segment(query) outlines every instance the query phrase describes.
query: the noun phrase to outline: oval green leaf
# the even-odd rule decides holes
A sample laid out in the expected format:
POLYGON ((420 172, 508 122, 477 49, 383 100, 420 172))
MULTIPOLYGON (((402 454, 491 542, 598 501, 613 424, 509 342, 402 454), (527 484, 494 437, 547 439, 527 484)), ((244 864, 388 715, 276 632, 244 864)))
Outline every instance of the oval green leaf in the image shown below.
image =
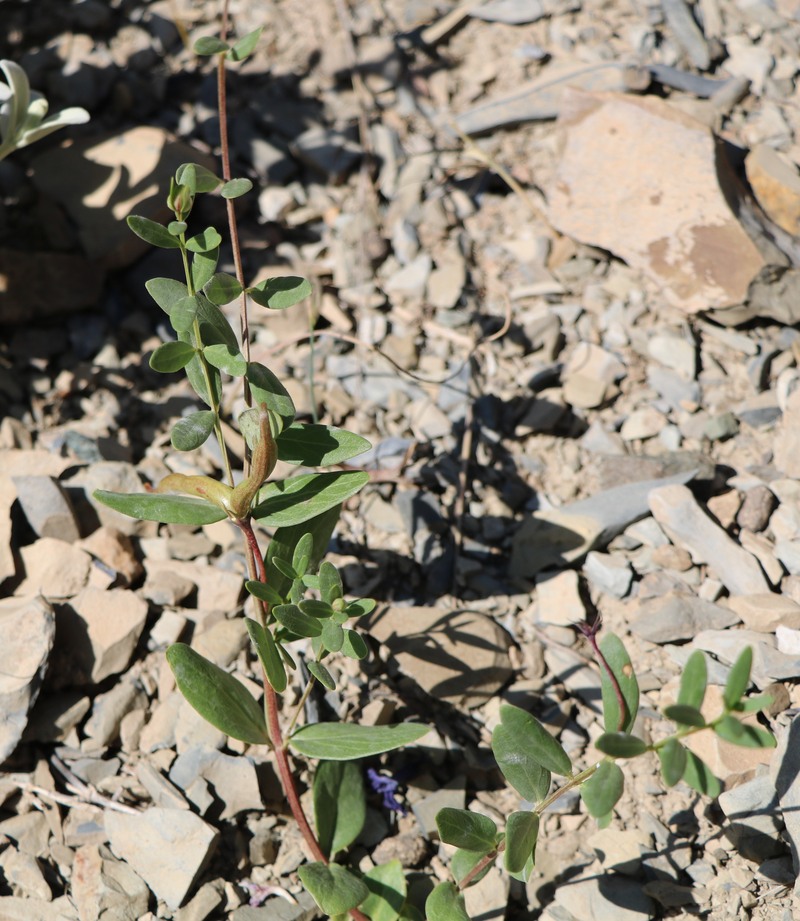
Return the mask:
POLYGON ((262 708, 245 687, 232 676, 185 644, 173 644, 167 651, 166 657, 180 691, 189 704, 209 723, 233 738, 252 744, 264 744, 270 742, 262 708))
POLYGON ((723 694, 723 700, 726 708, 731 709, 740 701, 749 686, 753 655, 752 648, 748 646, 743 649, 729 672, 723 694))
POLYGON ((136 235, 149 244, 161 248, 178 248, 180 244, 176 237, 170 234, 166 227, 148 218, 136 215, 129 215, 127 219, 128 226, 136 235))
POLYGON ((229 46, 218 38, 214 36, 205 36, 196 40, 193 46, 195 54, 202 56, 210 56, 216 54, 229 52, 229 46))
POLYGON ((190 451, 200 447, 209 437, 213 431, 216 418, 214 411, 206 410, 192 413, 184 417, 176 423, 171 432, 171 442, 178 451, 190 451))
POLYGON ((289 393, 273 372, 258 362, 249 362, 246 376, 251 388, 254 403, 259 404, 263 403, 271 410, 286 420, 290 421, 294 418, 295 408, 289 393))
POLYGON ((290 307, 309 296, 312 292, 312 286, 306 279, 295 276, 283 276, 269 278, 248 289, 248 293, 257 304, 271 309, 282 310, 290 307))
POLYGON ((219 259, 219 246, 204 252, 193 253, 191 268, 192 282, 195 290, 200 291, 210 280, 216 271, 219 259))
POLYGON ((332 691, 336 689, 336 683, 333 677, 327 668, 320 662, 311 660, 307 664, 308 671, 326 688, 332 691))
POLYGON ((249 192, 253 188, 253 184, 248 178, 237 178, 226 182, 221 188, 220 193, 224 199, 235 199, 249 192))
POLYGON ((195 525, 209 524, 222 520, 227 514, 218 506, 198 498, 146 493, 123 494, 97 489, 93 494, 95 499, 105 505, 121 513, 137 519, 169 523, 195 525))
POLYGON ((329 858, 353 842, 362 830, 366 816, 366 799, 361 768, 355 762, 321 761, 315 771, 313 783, 313 800, 316 829, 319 842, 324 854, 329 858))
POLYGON ((150 356, 149 365, 153 370, 163 373, 172 373, 183 369, 195 356, 195 348, 189 343, 178 341, 172 341, 161 344, 150 356))
POLYGON ((368 450, 372 446, 366 439, 345 430, 325 425, 295 423, 282 431, 276 439, 280 459, 288 463, 317 467, 341 463, 368 450))
POLYGON ((363 882, 343 867, 336 864, 310 863, 298 868, 298 874, 303 884, 324 913, 331 916, 343 914, 358 906, 369 894, 369 890, 363 882))
POLYGON ((718 797, 721 791, 721 786, 719 781, 704 762, 690 750, 686 750, 686 765, 682 779, 693 789, 702 794, 714 798, 718 797))
POLYGON ((216 273, 203 287, 203 292, 208 299, 213 303, 219 306, 227 304, 239 297, 243 290, 241 285, 235 277, 225 273, 216 273))
POLYGON ((364 726, 356 724, 332 723, 318 723, 299 728, 289 739, 289 745, 295 751, 308 757, 340 761, 360 759, 399 748, 417 741, 429 732, 429 726, 413 723, 404 723, 381 726, 364 726))
POLYGON ((239 349, 233 350, 225 344, 206 345, 203 350, 204 355, 208 363, 233 377, 241 377, 246 373, 247 363, 239 349))
POLYGON ((397 921, 403 908, 407 893, 407 885, 402 864, 397 858, 374 867, 365 874, 363 879, 370 891, 370 895, 360 904, 360 909, 372 921, 397 921))
POLYGON ((194 323, 197 314, 198 304, 196 296, 186 296, 176 301, 172 306, 169 312, 170 320, 171 324, 177 333, 185 333, 191 329, 194 323))
POLYGON ((620 767, 610 760, 603 760, 591 777, 580 786, 581 796, 590 815, 598 819, 611 814, 612 810, 622 795, 624 788, 624 775, 620 767))
POLYGON ((205 193, 214 191, 220 184, 222 180, 218 177, 209 169, 197 163, 184 163, 176 171, 175 177, 177 184, 185 184, 190 172, 194 177, 192 183, 196 191, 205 193))
POLYGON ((533 803, 540 802, 546 797, 550 787, 551 773, 542 766, 532 745, 507 723, 502 723, 495 727, 492 736, 492 749, 501 772, 514 789, 525 799, 533 803))
POLYGON ((185 221, 172 221, 167 225, 167 229, 170 234, 177 237, 186 231, 187 225, 185 221))
POLYGON ((278 622, 293 634, 304 637, 317 637, 322 633, 322 625, 318 619, 304 614, 297 605, 291 604, 273 606, 272 613, 278 622))
MULTIPOLYGON (((471 851, 464 849, 457 849, 452 857, 450 864, 450 870, 455 880, 460 883, 487 854, 482 851, 471 851)), ((484 877, 493 864, 493 861, 487 864, 471 881, 468 885, 473 885, 484 877)))
POLYGON ((156 303, 165 313, 170 314, 179 300, 189 296, 187 286, 179 281, 167 278, 153 278, 145 282, 145 288, 156 303))
POLYGON ((357 599, 347 604, 345 611, 348 618, 354 618, 364 616, 372 612, 376 606, 376 601, 373 599, 357 599))
POLYGON ((507 704, 500 707, 501 724, 508 729, 510 734, 516 736, 523 756, 537 762, 549 772, 569 777, 572 772, 572 762, 560 744, 533 715, 517 707, 507 704))
POLYGON ((765 730, 753 725, 740 722, 736 717, 728 714, 712 725, 713 729, 719 737, 735 745, 748 748, 772 748, 776 746, 776 741, 773 735, 765 730))
POLYGON ((245 587, 250 594, 271 605, 276 605, 283 604, 285 599, 272 585, 253 580, 249 580, 245 583, 245 587))
POLYGON ((694 707, 682 704, 676 704, 665 707, 663 711, 664 716, 680 725, 701 728, 706 725, 705 719, 700 711, 694 707))
POLYGON ((343 586, 340 574, 335 566, 328 561, 323 561, 319 569, 320 591, 323 600, 329 604, 343 597, 343 586))
POLYGON ((367 657, 368 653, 368 648, 363 638, 353 630, 345 629, 344 634, 344 641, 342 647, 343 654, 354 659, 361 660, 367 657))
POLYGON ((445 843, 469 850, 487 853, 495 848, 497 844, 497 828, 493 820, 485 816, 468 810, 449 807, 445 807, 438 812, 435 819, 440 839, 445 843))
POLYGON ((689 706, 700 710, 704 701, 707 685, 707 666, 704 653, 696 649, 690 656, 685 665, 681 675, 678 699, 679 704, 689 706))
POLYGON ((630 658, 620 638, 615 633, 607 633, 600 641, 599 646, 608 665, 618 682, 625 704, 625 712, 620 714, 620 705, 613 684, 604 668, 600 669, 604 722, 606 732, 628 731, 632 728, 638 713, 639 701, 639 687, 630 658))
POLYGON ((305 599, 298 604, 302 611, 310 616, 322 619, 330 618, 334 612, 330 605, 323 601, 315 599, 305 599))
POLYGON ((255 648, 269 683, 276 692, 282 693, 287 685, 287 678, 284 664, 270 630, 265 628, 258 622, 249 618, 245 618, 245 622, 251 641, 255 648))
POLYGON ((284 527, 303 523, 342 503, 360 490, 369 481, 369 474, 361 471, 347 471, 302 475, 282 481, 269 483, 259 491, 257 504, 253 510, 253 515, 264 527, 284 527))
POLYGON ((683 776, 686 765, 686 749, 676 738, 670 738, 658 751, 663 779, 666 787, 673 787, 683 776))
POLYGON ((342 626, 330 619, 323 621, 321 638, 324 648, 331 652, 339 652, 342 648, 344 641, 344 632, 342 626))
POLYGON ((601 735, 594 743, 596 748, 603 753, 615 758, 633 758, 645 753, 649 747, 645 741, 638 737, 624 732, 608 732, 601 735))
POLYGON ((506 827, 504 861, 506 869, 511 873, 521 873, 528 862, 534 856, 538 835, 540 820, 538 813, 518 811, 508 816, 506 827))
POLYGON ((470 921, 466 908, 464 896, 452 882, 443 882, 436 886, 427 898, 425 905, 425 913, 427 921, 470 921))
POLYGON ((209 227, 187 240, 185 245, 187 250, 194 253, 206 253, 219 247, 222 241, 222 237, 214 227, 209 227))
MULTIPOLYGON (((255 49, 263 29, 263 27, 258 27, 257 29, 247 34, 236 42, 227 53, 227 57, 234 62, 240 62, 246 59, 255 49)), ((248 181, 246 180, 232 180, 235 181, 248 181)))

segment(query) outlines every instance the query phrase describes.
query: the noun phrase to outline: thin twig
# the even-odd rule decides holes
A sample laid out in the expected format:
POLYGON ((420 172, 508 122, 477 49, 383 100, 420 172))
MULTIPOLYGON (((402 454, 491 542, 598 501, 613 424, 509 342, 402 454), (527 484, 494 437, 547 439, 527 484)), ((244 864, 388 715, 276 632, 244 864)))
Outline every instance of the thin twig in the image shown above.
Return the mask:
MULTIPOLYGON (((64 777, 67 789, 71 791, 80 802, 101 808, 105 808, 129 814, 139 814, 140 810, 126 804, 118 802, 100 794, 93 786, 87 784, 75 775, 57 755, 53 754, 51 758, 51 764, 64 777)), ((44 791, 40 795, 48 795, 55 799, 55 796, 44 791)), ((74 803, 66 803, 66 805, 77 805, 74 803)))

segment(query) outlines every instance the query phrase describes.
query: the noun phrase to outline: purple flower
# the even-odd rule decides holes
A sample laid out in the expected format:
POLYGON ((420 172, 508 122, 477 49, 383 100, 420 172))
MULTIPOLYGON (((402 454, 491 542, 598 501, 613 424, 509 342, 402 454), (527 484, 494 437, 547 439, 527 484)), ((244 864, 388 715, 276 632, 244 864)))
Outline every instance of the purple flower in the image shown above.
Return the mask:
POLYGON ((372 768, 368 768, 366 773, 368 781, 373 791, 382 795, 383 801, 383 806, 387 809, 398 813, 403 816, 407 815, 407 811, 403 804, 399 802, 396 796, 399 786, 399 782, 391 777, 382 775, 372 768))

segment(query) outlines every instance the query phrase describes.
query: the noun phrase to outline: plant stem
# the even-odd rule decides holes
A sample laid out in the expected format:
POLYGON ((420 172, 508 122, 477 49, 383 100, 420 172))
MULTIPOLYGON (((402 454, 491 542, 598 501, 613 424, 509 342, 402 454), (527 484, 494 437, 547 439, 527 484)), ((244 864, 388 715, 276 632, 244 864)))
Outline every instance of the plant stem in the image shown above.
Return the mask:
POLYGON ((611 685, 618 704, 619 713, 617 731, 622 732, 628 719, 629 714, 627 704, 616 676, 608 663, 599 647, 596 636, 599 619, 592 628, 583 629, 583 625, 579 625, 581 631, 590 644, 600 667, 605 673, 611 685))

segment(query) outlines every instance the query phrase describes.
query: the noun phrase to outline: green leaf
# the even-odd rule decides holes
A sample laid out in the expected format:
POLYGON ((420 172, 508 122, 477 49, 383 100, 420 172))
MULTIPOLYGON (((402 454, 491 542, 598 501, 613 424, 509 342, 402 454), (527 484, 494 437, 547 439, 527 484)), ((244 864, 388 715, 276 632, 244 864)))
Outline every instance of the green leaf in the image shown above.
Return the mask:
POLYGON ((741 700, 735 705, 733 709, 738 712, 747 713, 756 712, 767 709, 773 704, 773 699, 772 694, 764 693, 745 699, 741 700))
MULTIPOLYGON (((460 883, 487 854, 483 851, 471 851, 464 849, 457 849, 453 855, 450 862, 450 870, 456 882, 460 883)), ((491 867, 493 862, 488 862, 484 869, 479 872, 469 885, 473 885, 484 877, 491 867)))
POLYGON ((293 582, 297 579, 297 575, 291 565, 281 558, 277 558, 272 561, 273 567, 282 575, 287 579, 293 582))
POLYGON ((193 47, 195 54, 202 56, 210 56, 216 54, 228 52, 229 48, 228 44, 213 36, 205 36, 196 40, 193 47))
POLYGON ((366 800, 361 768, 354 762, 331 761, 323 760, 318 764, 313 781, 313 797, 315 821, 318 839, 324 854, 329 858, 353 842, 362 830, 366 816, 366 800))
POLYGON ((686 750, 686 767, 682 778, 691 788, 704 795, 714 798, 718 797, 721 791, 721 786, 719 781, 704 762, 690 750, 686 750))
POLYGON ((524 748, 524 757, 534 759, 549 772, 569 777, 572 773, 572 761, 558 742, 533 715, 517 707, 507 704, 500 707, 501 724, 508 729, 511 734, 517 736, 519 745, 524 748))
POLYGON ((203 252, 193 253, 191 268, 192 282, 195 289, 199 291, 204 288, 214 275, 219 259, 219 247, 203 252))
POLYGON ((163 373, 172 373, 183 369, 196 355, 195 349, 191 344, 180 341, 171 341, 162 344, 150 355, 149 365, 153 370, 163 373))
POLYGON ((353 760, 383 753, 415 742, 428 733, 430 727, 415 723, 405 723, 377 726, 337 723, 318 723, 299 728, 289 739, 289 745, 295 751, 307 757, 334 760, 353 760))
POLYGON ((219 247, 222 241, 222 237, 216 229, 212 227, 208 227, 203 231, 187 240, 185 245, 187 250, 194 253, 206 253, 219 247))
POLYGON ((311 616, 321 619, 329 618, 333 615, 333 610, 331 606, 325 602, 315 599, 304 599, 298 605, 303 612, 311 616))
POLYGON ((638 713, 639 701, 639 691, 638 684, 630 658, 620 638, 615 633, 607 633, 600 641, 599 646, 607 663, 617 680, 625 703, 626 713, 620 715, 620 706, 612 683, 604 668, 600 671, 605 729, 609 732, 628 731, 632 728, 638 713))
POLYGON ((224 314, 219 307, 210 302, 203 294, 197 294, 197 317, 200 327, 203 344, 208 345, 221 343, 227 345, 233 350, 239 349, 239 345, 237 337, 224 314))
POLYGON ((203 352, 206 359, 211 365, 234 377, 243 377, 247 369, 247 363, 238 348, 234 351, 226 344, 205 345, 203 352))
POLYGON ((666 706, 663 711, 664 716, 680 725, 701 728, 705 726, 706 722, 701 712, 694 707, 682 704, 666 706))
POLYGON ((253 300, 261 306, 277 310, 282 310, 292 306, 312 294, 312 286, 306 279, 295 276, 270 277, 248 289, 248 293, 253 300))
POLYGON ((161 277, 149 279, 145 284, 145 288, 156 303, 164 312, 170 315, 178 302, 189 295, 187 286, 176 280, 161 277))
POLYGON ((242 286, 235 277, 225 273, 218 273, 213 275, 203 287, 203 292, 210 301, 216 305, 221 306, 229 303, 236 299, 242 292, 242 286))
POLYGON ((372 921, 397 921, 403 908, 407 892, 407 885, 402 865, 398 859, 394 859, 384 864, 375 866, 364 875, 363 879, 371 893, 360 905, 360 910, 372 921))
POLYGON ((209 723, 233 738, 252 744, 264 744, 270 742, 262 708, 241 683, 218 666, 206 659, 187 645, 179 643, 173 645, 167 650, 166 657, 180 691, 189 704, 209 723))
MULTIPOLYGON (((171 324, 178 334, 185 333, 192 328, 197 312, 197 300, 195 296, 187 296, 177 301, 173 306, 169 314, 171 324)), ((181 340, 186 342, 186 339, 181 340)))
POLYGON ((370 894, 367 885, 343 867, 336 864, 327 865, 318 862, 305 864, 298 869, 298 874, 303 884, 324 913, 331 916, 345 913, 358 906, 370 894))
POLYGON ((237 178, 229 181, 224 184, 220 191, 223 198, 228 199, 234 199, 240 197, 250 191, 253 187, 253 183, 248 178, 237 178))
POLYGON ((287 686, 287 679, 284 664, 270 630, 265 628, 258 622, 250 618, 245 618, 245 622, 251 641, 255 648, 269 682, 273 689, 281 694, 287 686))
POLYGON ((678 704, 694 707, 699 711, 702 706, 706 691, 707 683, 707 666, 705 656, 701 650, 695 650, 690 656, 685 665, 681 674, 678 704))
POLYGON ((715 732, 722 739, 738 746, 750 748, 772 748, 776 746, 776 741, 773 735, 765 730, 758 727, 740 722, 736 717, 729 714, 724 716, 712 725, 715 732))
POLYGON ((640 755, 647 751, 649 747, 645 741, 638 737, 624 732, 605 732, 595 742, 595 747, 600 751, 615 758, 632 758, 640 755))
POLYGON ((327 668, 320 662, 312 660, 307 663, 308 670, 323 686, 329 690, 336 690, 336 683, 333 677, 327 668))
POLYGON ((264 27, 258 27, 258 28, 239 39, 230 49, 227 53, 227 57, 234 62, 241 62, 251 55, 257 44, 264 27))
MULTIPOLYGON (((300 539, 295 546, 292 555, 292 566, 298 578, 302 578, 307 572, 313 549, 313 538, 310 533, 306 533, 300 539)), ((331 616, 326 614, 321 616, 331 616)))
POLYGON ((289 422, 294 418, 295 408, 287 390, 273 373, 263 365, 257 362, 249 362, 246 376, 251 388, 254 403, 259 404, 264 403, 268 408, 289 422))
POLYGON ((343 586, 340 574, 335 566, 328 561, 324 561, 321 565, 319 570, 320 590, 321 595, 324 601, 332 605, 333 602, 343 597, 343 586))
POLYGON ((369 480, 369 473, 357 471, 310 474, 298 476, 283 481, 267 483, 259 492, 257 504, 253 510, 253 516, 265 527, 289 526, 303 523, 340 504, 360 490, 369 480))
POLYGON ((744 695, 749 685, 753 654, 750 646, 743 649, 729 672, 723 694, 723 701, 727 709, 732 709, 744 695))
POLYGON ((278 622, 288 630, 298 636, 307 637, 319 636, 322 631, 322 626, 319 620, 303 613, 297 605, 291 604, 273 606, 272 613, 278 622))
POLYGON ((129 227, 139 238, 152 245, 161 248, 179 248, 180 244, 176 237, 170 234, 167 228, 161 224, 144 217, 130 214, 126 220, 129 227))
POLYGON ((611 814, 614 807, 622 795, 624 788, 624 774, 618 765, 609 760, 603 760, 590 778, 580 785, 580 793, 589 814, 595 818, 599 818, 611 814))
POLYGON ((427 898, 425 905, 425 914, 427 921, 470 921, 465 904, 464 896, 452 882, 444 882, 437 885, 427 898))
POLYGON ((193 182, 196 192, 213 192, 220 184, 223 181, 218 177, 209 169, 197 163, 183 163, 176 171, 175 178, 177 183, 181 185, 185 185, 190 171, 194 178, 193 182))
POLYGON ((517 728, 513 728, 508 722, 504 721, 495 727, 492 737, 492 749, 501 772, 514 789, 525 799, 533 803, 538 803, 546 797, 550 787, 551 773, 543 767, 530 740, 520 736, 517 728))
POLYGON ((342 648, 344 641, 344 632, 342 626, 331 620, 327 620, 323 622, 321 638, 324 648, 331 652, 339 652, 342 648))
POLYGON ((353 630, 345 629, 344 634, 344 641, 342 647, 342 651, 347 657, 359 660, 366 658, 368 654, 368 649, 365 642, 361 636, 353 630))
POLYGON ((172 235, 177 237, 186 231, 187 225, 185 221, 172 221, 167 226, 168 232, 172 235))
POLYGON ((284 597, 279 593, 275 589, 271 584, 261 582, 253 580, 249 580, 245 583, 245 587, 250 594, 271 605, 278 605, 284 603, 284 597))
POLYGON ((664 783, 668 787, 672 787, 683 777, 686 766, 686 748, 675 738, 669 738, 658 751, 664 783))
POLYGON ((534 812, 517 811, 511 814, 507 819, 506 828, 504 863, 507 870, 512 873, 521 873, 530 859, 534 856, 538 835, 540 821, 539 815, 534 812))
POLYGON ((376 601, 373 599, 357 599, 348 603, 346 607, 345 612, 348 618, 354 618, 364 616, 372 612, 376 606, 376 601))
POLYGON ((184 417, 173 426, 171 437, 171 443, 178 451, 191 451, 201 446, 209 437, 213 431, 216 418, 215 413, 207 410, 192 413, 184 417))
POLYGON ((487 853, 495 848, 497 843, 497 827, 491 819, 485 816, 468 810, 449 807, 445 807, 438 812, 435 819, 440 839, 444 842, 460 848, 487 853))
POLYGON ((136 519, 178 524, 201 525, 217 522, 226 517, 226 513, 216 505, 201 499, 187 496, 175 496, 147 493, 134 493, 130 494, 118 493, 97 489, 93 494, 96 500, 117 511, 136 519))
POLYGON ((319 467, 341 463, 368 450, 371 446, 369 441, 345 430, 325 425, 295 423, 282 431, 276 440, 280 460, 288 463, 319 467))
POLYGON ((279 528, 275 533, 268 547, 266 560, 270 582, 276 590, 285 594, 289 589, 291 581, 271 570, 270 563, 278 558, 289 561, 293 560, 294 549, 306 533, 311 533, 313 540, 313 550, 310 556, 307 572, 315 574, 327 550, 331 536, 338 520, 341 506, 335 505, 320 515, 314 517, 299 525, 279 528))

